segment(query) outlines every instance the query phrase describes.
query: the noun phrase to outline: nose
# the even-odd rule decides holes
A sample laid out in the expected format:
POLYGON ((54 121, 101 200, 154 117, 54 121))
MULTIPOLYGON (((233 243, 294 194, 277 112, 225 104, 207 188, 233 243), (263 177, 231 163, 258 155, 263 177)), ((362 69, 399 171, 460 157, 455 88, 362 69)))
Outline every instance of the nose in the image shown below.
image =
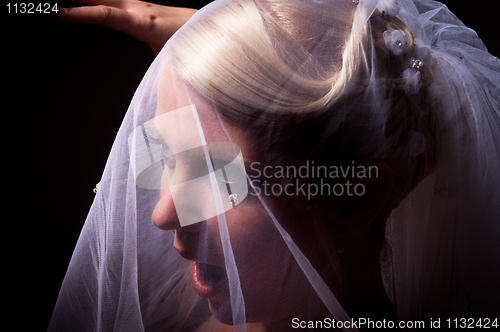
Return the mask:
POLYGON ((157 203, 153 211, 152 216, 152 221, 155 226, 163 230, 171 230, 176 229, 181 227, 170 192, 167 190, 162 189, 161 191, 160 198, 157 203))
POLYGON ((201 228, 201 222, 186 226, 181 226, 174 204, 169 188, 161 190, 160 197, 153 211, 151 218, 154 225, 159 228, 163 230, 169 230, 182 229, 182 231, 193 232, 199 232, 201 228))

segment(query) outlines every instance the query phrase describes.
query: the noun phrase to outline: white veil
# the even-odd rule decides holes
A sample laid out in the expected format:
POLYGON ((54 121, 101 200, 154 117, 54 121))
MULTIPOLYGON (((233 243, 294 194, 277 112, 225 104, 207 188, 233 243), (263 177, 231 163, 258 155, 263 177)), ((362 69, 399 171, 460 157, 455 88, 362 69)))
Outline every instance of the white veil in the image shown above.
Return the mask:
MULTIPOLYGON (((310 189, 343 186, 351 180, 360 189, 359 175, 339 177, 300 176, 299 168, 320 171, 312 164, 366 169, 375 161, 383 161, 393 169, 395 188, 388 200, 387 219, 368 229, 368 235, 379 238, 381 228, 391 252, 377 242, 384 286, 398 320, 441 318, 493 318, 499 312, 500 240, 500 142, 500 60, 490 55, 474 31, 464 26, 442 3, 426 0, 316 0, 221 0, 202 9, 168 41, 147 72, 135 94, 114 143, 59 294, 48 331, 221 331, 221 326, 239 331, 273 329, 286 331, 303 322, 324 322, 319 326, 328 330, 334 320, 351 324, 334 325, 347 331, 365 327, 351 322, 355 319, 344 304, 341 255, 348 254, 348 239, 335 235, 329 235, 319 225, 325 200, 345 198, 347 194, 332 191, 324 196, 310 189), (264 27, 257 33, 240 36, 250 27, 240 17, 264 27), (297 172, 276 177, 278 169, 297 172)), ((376 308, 376 302, 363 305, 376 308)))
POLYGON ((391 216, 387 236, 393 247, 392 256, 392 274, 389 288, 401 319, 441 317, 448 318, 476 318, 497 316, 500 288, 496 283, 500 270, 498 264, 500 257, 500 207, 498 203, 499 184, 500 148, 498 137, 500 133, 499 103, 500 61, 489 53, 474 31, 465 26, 442 4, 430 1, 398 1, 401 9, 399 15, 415 37, 416 43, 426 54, 424 61, 432 64, 443 107, 439 119, 443 142, 438 169, 420 184, 391 216))

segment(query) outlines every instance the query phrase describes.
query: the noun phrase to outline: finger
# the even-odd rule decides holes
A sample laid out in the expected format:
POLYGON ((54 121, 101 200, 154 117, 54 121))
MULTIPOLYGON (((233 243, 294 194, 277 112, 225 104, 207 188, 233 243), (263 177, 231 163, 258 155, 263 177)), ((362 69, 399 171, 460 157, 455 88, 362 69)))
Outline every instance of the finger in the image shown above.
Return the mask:
POLYGON ((61 15, 60 18, 65 21, 77 23, 95 24, 99 24, 111 29, 116 30, 125 31, 133 25, 133 19, 129 13, 125 10, 109 6, 97 5, 99 6, 79 7, 72 8, 61 15))
POLYGON ((82 5, 88 6, 92 6, 103 5, 108 6, 125 9, 129 3, 129 1, 125 0, 65 0, 68 2, 76 3, 82 5))

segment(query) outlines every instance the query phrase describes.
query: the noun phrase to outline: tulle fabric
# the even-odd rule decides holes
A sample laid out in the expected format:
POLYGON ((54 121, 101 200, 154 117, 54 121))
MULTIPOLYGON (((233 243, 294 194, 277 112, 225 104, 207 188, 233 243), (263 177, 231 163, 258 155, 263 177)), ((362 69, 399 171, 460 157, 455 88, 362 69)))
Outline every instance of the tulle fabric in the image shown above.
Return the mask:
POLYGON ((400 319, 445 317, 465 317, 469 318, 494 317, 498 307, 499 287, 495 279, 499 274, 499 216, 500 210, 498 205, 500 148, 497 137, 500 133, 499 84, 499 60, 487 52, 486 48, 474 31, 463 25, 442 3, 426 1, 399 1, 401 9, 399 15, 417 40, 418 45, 429 49, 436 81, 443 89, 442 101, 444 106, 440 118, 440 131, 445 133, 438 170, 422 182, 391 216, 386 235, 393 247, 391 277, 387 287, 392 294, 400 319))
MULTIPOLYGON (((294 315, 303 320, 321 320, 328 318, 344 321, 350 320, 328 283, 288 232, 286 220, 268 197, 256 195, 249 186, 249 192, 232 199, 228 195, 233 183, 222 179, 217 171, 233 162, 238 167, 237 153, 219 167, 212 159, 213 143, 236 144, 238 136, 228 125, 217 103, 201 96, 176 74, 173 53, 176 40, 175 34, 154 61, 137 90, 115 140, 95 197, 69 265, 48 331, 192 331, 206 327, 209 331, 213 316, 230 321, 234 331, 245 331, 262 323, 260 307, 282 322, 278 325, 285 331, 290 329, 294 315), (162 175, 169 157, 150 132, 152 122, 162 114, 186 108, 194 120, 158 122, 155 128, 160 132, 168 127, 166 136, 200 142, 198 152, 206 171, 197 170, 206 180, 199 191, 211 197, 211 204, 201 221, 193 224, 208 234, 197 238, 194 253, 199 261, 213 262, 214 246, 218 248, 217 264, 225 270, 225 285, 215 309, 196 293, 192 281, 192 265, 173 248, 175 233, 156 228, 150 219, 164 188, 172 185, 172 178, 162 175), (249 241, 245 250, 239 247, 240 235, 234 225, 233 214, 250 205, 262 221, 247 229, 258 229, 265 245, 249 241), (252 279, 261 280, 260 291, 273 284, 273 295, 249 293, 250 286, 244 276, 251 272, 252 279), (284 314, 290 303, 297 303, 297 310, 284 314), (295 282, 297 291, 290 291, 289 282, 295 282), (204 121, 206 117, 217 120, 214 125, 204 121)), ((500 67, 498 59, 490 55, 474 31, 466 27, 441 3, 425 0, 408 0, 388 1, 364 0, 294 1, 285 2, 294 9, 321 7, 323 12, 350 14, 352 18, 342 26, 329 25, 317 34, 323 36, 311 47, 303 47, 307 53, 302 64, 294 64, 297 71, 329 69, 327 53, 333 48, 327 29, 342 29, 346 35, 363 38, 363 32, 377 7, 389 12, 398 6, 397 17, 407 25, 422 52, 418 55, 425 65, 431 65, 440 91, 435 97, 442 106, 436 131, 442 134, 438 166, 392 212, 385 230, 392 254, 383 269, 384 285, 400 320, 465 317, 485 318, 498 314, 500 263, 500 178, 498 170, 500 163, 500 67)), ((373 40, 369 36, 360 64, 368 73, 367 90, 361 98, 378 112, 368 115, 382 127, 389 111, 379 88, 376 53, 372 52, 373 40)), ((205 16, 231 6, 238 6, 239 1, 216 1, 200 11, 180 31, 197 28, 196 23, 205 16)), ((343 117, 328 118, 326 132, 334 135, 343 121, 355 112, 345 99, 343 117)), ((255 6, 266 22, 282 23, 277 16, 269 15, 269 2, 257 1, 255 6)), ((281 100, 268 100, 268 109, 260 114, 261 120, 276 116, 275 107, 281 100)), ((181 196, 181 200, 199 210, 202 196, 181 196)), ((285 48, 297 45, 289 45, 270 29, 269 36, 273 45, 285 48)), ((377 145, 383 146, 386 140, 381 129, 368 134, 377 145)), ((273 145, 273 135, 263 135, 250 146, 273 145)), ((292 72, 281 88, 297 94, 292 72)), ((299 121, 303 116, 290 104, 288 116, 299 121)), ((256 79, 254 93, 265 94, 256 79)), ((323 75, 315 72, 308 78, 314 80, 323 75)), ((310 114, 321 113, 324 107, 319 107, 310 114)), ((248 181, 250 175, 241 167, 248 181)))

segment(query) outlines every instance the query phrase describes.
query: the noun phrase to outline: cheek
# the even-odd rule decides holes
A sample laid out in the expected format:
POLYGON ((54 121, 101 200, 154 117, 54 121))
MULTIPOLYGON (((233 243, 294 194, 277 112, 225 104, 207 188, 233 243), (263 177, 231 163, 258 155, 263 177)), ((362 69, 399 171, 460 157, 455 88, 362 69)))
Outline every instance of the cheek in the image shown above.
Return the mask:
POLYGON ((270 218, 263 207, 259 204, 246 204, 244 203, 226 212, 226 217, 233 250, 236 260, 241 262, 241 267, 244 271, 249 268, 253 270, 265 266, 272 266, 274 261, 279 259, 274 256, 284 252, 285 244, 270 218))
POLYGON ((307 281, 287 246, 263 207, 245 207, 241 209, 235 208, 226 213, 232 246, 236 262, 247 309, 248 316, 261 321, 267 317, 279 317, 293 310, 300 302, 291 300, 284 304, 282 299, 287 298, 286 294, 295 294, 301 297, 297 290, 297 285, 303 285, 307 281))

